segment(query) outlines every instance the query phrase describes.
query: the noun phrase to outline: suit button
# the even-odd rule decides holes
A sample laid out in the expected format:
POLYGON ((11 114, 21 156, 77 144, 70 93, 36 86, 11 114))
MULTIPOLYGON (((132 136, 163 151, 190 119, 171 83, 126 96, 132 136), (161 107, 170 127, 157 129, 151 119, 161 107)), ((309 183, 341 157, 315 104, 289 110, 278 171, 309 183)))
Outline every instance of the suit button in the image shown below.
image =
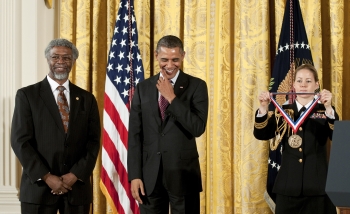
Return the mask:
POLYGON ((299 131, 302 131, 303 130, 301 126, 299 129, 299 131))
POLYGON ((64 144, 64 145, 66 148, 69 147, 68 144, 64 144))
POLYGON ((302 152, 302 148, 299 148, 299 152, 302 152))
POLYGON ((161 153, 162 152, 157 152, 157 155, 160 155, 161 153))
POLYGON ((160 135, 164 137, 166 135, 164 133, 160 133, 162 134, 160 135))
POLYGON ((299 159, 299 162, 302 163, 304 161, 301 159, 299 159))

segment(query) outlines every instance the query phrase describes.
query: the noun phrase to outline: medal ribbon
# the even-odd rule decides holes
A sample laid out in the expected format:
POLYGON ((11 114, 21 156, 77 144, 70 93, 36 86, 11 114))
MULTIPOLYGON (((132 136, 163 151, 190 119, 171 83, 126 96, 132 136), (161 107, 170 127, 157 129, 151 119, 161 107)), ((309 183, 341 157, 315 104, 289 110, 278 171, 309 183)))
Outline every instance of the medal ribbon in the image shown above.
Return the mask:
POLYGON ((296 121, 293 121, 291 118, 277 102, 274 98, 272 93, 270 96, 271 100, 274 105, 282 115, 292 129, 294 134, 295 133, 296 133, 298 129, 303 123, 304 121, 311 112, 316 105, 321 96, 317 95, 317 99, 316 97, 311 104, 300 116, 296 121))

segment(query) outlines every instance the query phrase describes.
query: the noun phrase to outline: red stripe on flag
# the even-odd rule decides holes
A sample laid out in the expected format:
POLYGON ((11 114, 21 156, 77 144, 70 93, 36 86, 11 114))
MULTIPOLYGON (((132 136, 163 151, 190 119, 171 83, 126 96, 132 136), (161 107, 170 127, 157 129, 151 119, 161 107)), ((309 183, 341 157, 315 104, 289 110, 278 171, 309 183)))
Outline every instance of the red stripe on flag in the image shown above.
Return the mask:
POLYGON ((130 201, 130 206, 133 213, 139 213, 138 206, 135 200, 132 196, 130 188, 130 184, 128 181, 128 176, 127 171, 124 166, 120 160, 120 156, 118 151, 115 147, 113 142, 110 138, 107 132, 104 129, 103 134, 103 146, 105 150, 110 158, 111 161, 113 162, 119 177, 120 182, 124 188, 130 201))
POLYGON ((108 191, 109 195, 113 201, 115 206, 119 213, 120 214, 125 214, 125 212, 122 206, 121 206, 118 193, 114 187, 113 183, 110 179, 104 167, 102 167, 101 170, 101 174, 100 176, 105 186, 108 191))
POLYGON ((126 149, 128 149, 127 145, 128 137, 128 132, 121 119, 119 113, 115 108, 114 105, 107 94, 105 92, 104 104, 104 108, 107 113, 115 126, 120 136, 120 138, 124 145, 126 149))

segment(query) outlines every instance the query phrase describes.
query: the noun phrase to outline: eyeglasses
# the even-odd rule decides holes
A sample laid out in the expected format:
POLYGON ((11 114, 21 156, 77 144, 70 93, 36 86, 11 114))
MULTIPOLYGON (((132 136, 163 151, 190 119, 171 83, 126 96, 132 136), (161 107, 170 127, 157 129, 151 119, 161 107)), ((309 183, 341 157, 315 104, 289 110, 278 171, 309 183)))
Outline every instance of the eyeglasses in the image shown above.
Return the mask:
POLYGON ((52 55, 54 56, 50 56, 51 60, 55 62, 59 61, 61 57, 62 61, 67 62, 71 62, 72 60, 71 56, 67 56, 63 55, 65 56, 57 55, 52 55))

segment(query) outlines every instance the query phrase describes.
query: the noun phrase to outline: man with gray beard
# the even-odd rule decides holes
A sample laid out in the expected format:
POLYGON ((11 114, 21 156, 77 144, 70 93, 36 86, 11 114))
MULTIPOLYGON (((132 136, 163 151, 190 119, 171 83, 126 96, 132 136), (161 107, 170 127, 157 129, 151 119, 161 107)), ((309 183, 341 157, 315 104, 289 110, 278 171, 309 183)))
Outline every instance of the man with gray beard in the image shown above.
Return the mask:
POLYGON ((90 177, 94 168, 100 147, 100 121, 98 107, 95 97, 89 92, 71 83, 68 79, 71 69, 79 55, 77 48, 69 41, 65 39, 55 39, 50 42, 45 51, 45 56, 49 66, 49 73, 43 80, 35 84, 22 88, 17 91, 11 131, 11 142, 12 148, 22 165, 23 169, 20 188, 21 213, 38 214, 54 214, 61 213, 88 214, 92 200, 92 188, 90 177))

